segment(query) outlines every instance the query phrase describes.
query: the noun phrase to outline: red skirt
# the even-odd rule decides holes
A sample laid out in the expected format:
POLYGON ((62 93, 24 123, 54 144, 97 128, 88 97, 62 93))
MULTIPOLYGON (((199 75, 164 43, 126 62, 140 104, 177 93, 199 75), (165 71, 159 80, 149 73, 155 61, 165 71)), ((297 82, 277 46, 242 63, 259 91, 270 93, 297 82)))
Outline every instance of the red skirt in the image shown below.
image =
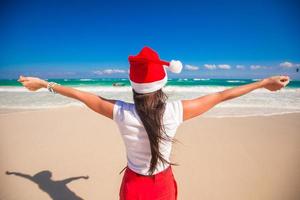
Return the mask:
POLYGON ((121 200, 177 200, 177 184, 173 174, 171 166, 168 167, 168 168, 161 172, 157 174, 150 176, 141 175, 133 171, 127 167, 125 171, 120 189, 119 195, 121 200))

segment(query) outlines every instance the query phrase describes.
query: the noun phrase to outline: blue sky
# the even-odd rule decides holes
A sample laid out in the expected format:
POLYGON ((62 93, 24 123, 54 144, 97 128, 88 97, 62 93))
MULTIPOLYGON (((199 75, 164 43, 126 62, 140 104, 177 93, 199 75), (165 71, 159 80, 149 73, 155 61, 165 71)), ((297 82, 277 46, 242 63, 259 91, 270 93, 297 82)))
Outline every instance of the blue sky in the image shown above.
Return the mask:
POLYGON ((112 1, 20 1, 9 0, 0 2, 0 78, 16 78, 21 74, 45 78, 126 77, 128 66, 127 57, 137 53, 145 45, 154 48, 164 60, 178 59, 184 63, 183 73, 177 75, 169 73, 171 77, 228 78, 260 78, 271 75, 282 74, 287 74, 296 79, 300 79, 300 73, 296 73, 296 68, 300 66, 300 2, 289 0, 213 1, 112 1))

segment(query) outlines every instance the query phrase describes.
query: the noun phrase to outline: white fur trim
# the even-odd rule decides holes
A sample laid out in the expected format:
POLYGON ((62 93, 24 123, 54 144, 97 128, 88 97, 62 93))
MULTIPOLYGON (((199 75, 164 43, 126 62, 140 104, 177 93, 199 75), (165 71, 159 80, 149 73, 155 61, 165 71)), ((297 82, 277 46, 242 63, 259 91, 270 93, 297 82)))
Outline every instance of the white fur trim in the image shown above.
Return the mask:
POLYGON ((136 83, 130 80, 132 87, 137 93, 143 93, 141 94, 153 92, 158 90, 162 88, 167 82, 167 73, 163 80, 161 80, 149 83, 136 83))
POLYGON ((169 70, 174 73, 180 73, 183 67, 181 62, 176 60, 172 60, 169 65, 169 70))

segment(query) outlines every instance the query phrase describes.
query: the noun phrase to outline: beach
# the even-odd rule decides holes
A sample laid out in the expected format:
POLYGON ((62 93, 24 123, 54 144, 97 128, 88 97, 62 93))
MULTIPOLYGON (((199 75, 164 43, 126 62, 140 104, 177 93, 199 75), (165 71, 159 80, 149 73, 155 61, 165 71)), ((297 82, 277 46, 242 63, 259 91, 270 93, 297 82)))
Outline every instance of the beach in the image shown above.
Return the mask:
POLYGON ((171 185, 162 184, 153 189, 146 179, 136 179, 131 177, 122 183, 128 162, 133 171, 144 174, 149 160, 149 147, 154 157, 168 157, 171 151, 170 163, 174 164, 171 168, 178 187, 178 200, 300 200, 300 1, 116 1, 8 1, 1 1, 0 34, 0 200, 118 200, 121 182, 123 195, 130 195, 141 188, 150 193, 151 200, 157 196, 164 200, 171 185), (179 122, 197 113, 201 115, 183 122, 179 125, 171 150, 169 144, 158 146, 156 140, 167 138, 155 132, 160 129, 157 117, 162 119, 161 124, 166 124, 165 131, 173 135, 179 122), (184 104, 182 113, 180 103, 176 102, 165 107, 161 104, 180 100, 195 100, 184 104), (120 112, 114 112, 108 102, 120 102, 120 112), (140 102, 145 104, 136 106, 131 104, 140 102), (149 145, 147 132, 151 132, 149 145), (141 124, 145 124, 148 131, 144 130, 141 124))
MULTIPOLYGON (((110 200, 118 199, 118 194, 122 176, 118 174, 126 165, 126 155, 124 146, 116 125, 113 121, 89 110, 84 106, 69 106, 29 110, 23 109, 6 110, 0 113, 0 199, 7 200, 23 199, 30 200, 51 199, 50 194, 54 196, 61 195, 91 200, 101 199, 110 200), (7 170, 17 172, 32 176, 38 173, 45 175, 41 179, 35 178, 35 182, 25 177, 4 174, 7 170), (64 185, 61 180, 79 176, 88 176, 88 179, 75 179, 64 185), (46 175, 50 172, 52 173, 52 177, 46 175), (38 183, 44 186, 38 188, 38 183)), ((300 199, 300 117, 300 113, 247 116, 237 116, 221 117, 221 115, 212 115, 208 114, 186 121, 179 127, 176 135, 177 143, 173 145, 172 161, 180 165, 172 167, 178 184, 179 200, 296 200, 300 199)), ((221 108, 214 108, 210 113, 219 113, 221 108)))

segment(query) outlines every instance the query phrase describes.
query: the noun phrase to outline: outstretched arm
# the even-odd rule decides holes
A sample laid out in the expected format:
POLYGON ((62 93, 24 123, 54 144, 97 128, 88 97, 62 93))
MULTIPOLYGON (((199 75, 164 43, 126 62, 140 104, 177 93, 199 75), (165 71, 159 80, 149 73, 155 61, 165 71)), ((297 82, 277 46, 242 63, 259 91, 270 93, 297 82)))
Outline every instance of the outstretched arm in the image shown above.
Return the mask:
POLYGON ((77 176, 79 177, 74 177, 68 178, 64 180, 60 181, 63 182, 65 184, 67 184, 75 180, 82 179, 87 179, 90 177, 88 176, 77 176))
POLYGON ((12 172, 6 171, 6 174, 9 175, 14 175, 22 177, 27 179, 33 181, 32 175, 31 177, 30 175, 17 172, 12 172))
POLYGON ((280 89, 285 86, 289 83, 289 76, 275 76, 273 77, 267 78, 260 81, 232 88, 219 92, 218 92, 204 96, 189 100, 182 100, 183 106, 183 115, 184 120, 187 120, 197 116, 204 113, 212 108, 216 105, 224 101, 238 97, 246 94, 254 90, 261 88, 265 88, 271 91, 275 91, 280 89))
MULTIPOLYGON (((54 91, 60 94, 80 101, 87 105, 90 109, 111 119, 113 118, 113 109, 115 101, 116 100, 111 100, 95 95, 95 94, 83 91, 73 88, 65 86, 60 85, 56 85, 52 87, 54 91)), ((18 81, 22 83, 27 89, 31 91, 35 91, 41 88, 47 88, 47 86, 48 82, 39 78, 35 77, 28 77, 20 76, 19 80, 18 81)))

